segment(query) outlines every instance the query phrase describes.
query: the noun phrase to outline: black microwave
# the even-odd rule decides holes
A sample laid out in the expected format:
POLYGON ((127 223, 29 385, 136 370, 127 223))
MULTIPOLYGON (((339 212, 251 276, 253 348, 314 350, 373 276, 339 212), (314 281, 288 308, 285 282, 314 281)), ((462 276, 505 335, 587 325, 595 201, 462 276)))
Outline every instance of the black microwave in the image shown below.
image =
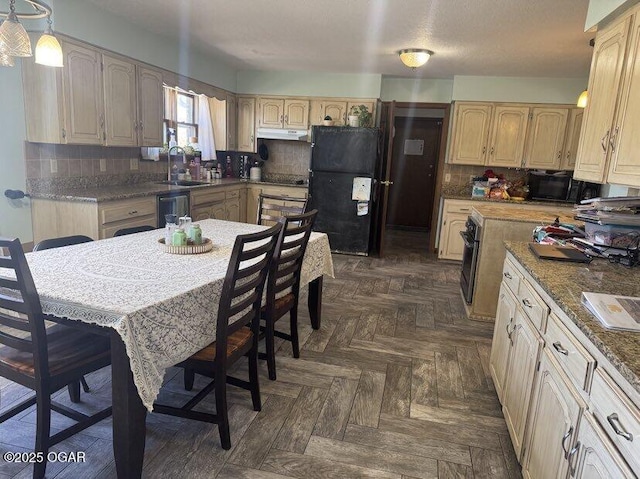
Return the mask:
POLYGON ((573 179, 570 175, 562 172, 556 173, 551 173, 531 172, 529 175, 529 199, 535 200, 565 202, 574 204, 578 203, 582 200, 597 197, 600 193, 600 185, 573 179))

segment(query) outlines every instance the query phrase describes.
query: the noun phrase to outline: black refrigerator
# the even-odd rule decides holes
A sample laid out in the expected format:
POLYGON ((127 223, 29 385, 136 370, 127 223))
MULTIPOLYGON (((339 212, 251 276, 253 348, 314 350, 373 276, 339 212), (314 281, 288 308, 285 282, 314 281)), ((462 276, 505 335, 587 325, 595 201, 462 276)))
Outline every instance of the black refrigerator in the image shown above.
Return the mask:
POLYGON ((309 188, 311 208, 318 209, 314 230, 327 233, 331 250, 338 253, 368 255, 370 250, 373 210, 376 187, 375 177, 378 166, 380 131, 376 128, 332 127, 313 126, 309 188), (367 195, 367 184, 369 191, 367 195))

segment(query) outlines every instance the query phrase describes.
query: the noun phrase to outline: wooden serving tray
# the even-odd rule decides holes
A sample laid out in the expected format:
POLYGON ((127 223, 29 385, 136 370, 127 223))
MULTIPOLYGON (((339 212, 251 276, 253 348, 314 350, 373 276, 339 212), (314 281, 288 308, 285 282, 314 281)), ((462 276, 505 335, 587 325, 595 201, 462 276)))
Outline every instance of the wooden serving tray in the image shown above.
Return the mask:
POLYGON ((165 245, 165 238, 161 238, 157 241, 162 247, 166 253, 186 255, 187 254, 199 254, 207 252, 213 249, 213 244, 210 238, 203 238, 203 243, 198 245, 193 244, 189 244, 182 246, 165 245))

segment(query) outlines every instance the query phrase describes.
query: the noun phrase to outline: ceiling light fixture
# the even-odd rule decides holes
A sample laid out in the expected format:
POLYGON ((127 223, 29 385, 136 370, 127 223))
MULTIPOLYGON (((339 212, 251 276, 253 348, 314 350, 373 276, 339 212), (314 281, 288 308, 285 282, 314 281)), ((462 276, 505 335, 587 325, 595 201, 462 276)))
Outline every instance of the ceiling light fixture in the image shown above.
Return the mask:
POLYGON ((415 69, 422 66, 427 63, 430 57, 434 52, 429 50, 423 49, 403 49, 398 52, 399 56, 404 65, 411 68, 415 69))
POLYGON ((576 106, 580 108, 584 108, 587 106, 588 100, 588 92, 589 91, 585 90, 579 95, 576 106))
POLYGON ((18 19, 25 19, 32 20, 47 17, 47 26, 36 47, 36 63, 48 66, 63 67, 62 50, 58 41, 53 34, 51 16, 53 12, 50 6, 39 0, 22 0, 33 7, 34 12, 28 13, 15 13, 15 0, 9 0, 9 12, 0 12, 0 17, 6 17, 0 26, 0 66, 13 66, 13 57, 27 57, 32 56, 31 43, 28 34, 18 19))

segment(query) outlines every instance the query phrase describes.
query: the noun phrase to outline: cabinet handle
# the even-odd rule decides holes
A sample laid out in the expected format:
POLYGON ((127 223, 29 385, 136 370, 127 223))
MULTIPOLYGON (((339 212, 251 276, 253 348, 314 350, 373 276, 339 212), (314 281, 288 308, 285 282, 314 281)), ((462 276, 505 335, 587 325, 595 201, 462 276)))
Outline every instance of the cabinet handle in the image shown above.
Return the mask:
POLYGON ((250 138, 250 143, 253 144, 254 140, 254 135, 251 135, 250 138))
POLYGON ((137 210, 133 210, 129 212, 129 215, 137 214, 138 212, 137 210))
POLYGON ((142 130, 143 128, 143 123, 141 120, 139 123, 139 129, 142 130))
POLYGON ((573 459, 576 454, 580 447, 581 443, 578 441, 575 446, 576 447, 572 448, 568 455, 567 459, 569 463, 570 474, 571 476, 575 476, 576 469, 576 465, 574 463, 573 459))
POLYGON ((482 152, 483 156, 486 152, 486 146, 483 146, 482 152))
POLYGON ((284 118, 284 115, 280 115, 280 121, 282 122, 284 118))
POLYGON ((560 160, 562 156, 562 151, 558 151, 557 159, 560 160))
POLYGON ((619 129, 619 128, 620 127, 616 126, 614 131, 609 140, 609 143, 611 147, 612 152, 616 151, 615 150, 615 143, 619 129))
POLYGON ((561 354, 568 356, 569 353, 568 350, 563 347, 559 341, 555 342, 553 344, 554 349, 561 354))
POLYGON ((624 430, 619 420, 617 413, 612 413, 611 415, 607 416, 607 420, 617 435, 621 436, 627 440, 631 442, 633 441, 633 435, 630 433, 624 430))
POLYGON ((490 155, 493 155, 494 151, 494 146, 492 146, 490 151, 490 155))
POLYGON ((104 125, 104 116, 102 113, 99 118, 100 124, 101 129, 104 125))
POLYGON ((508 272, 504 272, 503 275, 508 279, 513 279, 512 275, 508 272))
POLYGON ((134 122, 134 131, 138 131, 138 123, 136 122, 134 122))
POLYGON ((468 212, 469 210, 469 208, 460 208, 459 211, 464 212, 468 212))
POLYGON ((288 115, 285 115, 284 119, 285 123, 288 123, 288 115))
POLYGON ((601 142, 601 146, 604 152, 606 152, 607 148, 607 142, 609 135, 610 130, 608 129, 603 137, 602 136, 601 142))
POLYGON ((570 151, 567 151, 566 155, 566 159, 568 160, 570 159, 570 155, 571 155, 570 151))
POLYGON ((512 336, 515 331, 516 331, 517 327, 517 325, 513 325, 513 326, 510 331, 508 327, 513 321, 515 319, 511 317, 509 325, 508 324, 507 329, 508 337, 512 346, 513 346, 513 340, 512 336))
POLYGON ((573 426, 570 426, 569 430, 563 435, 562 439, 561 446, 564 452, 564 459, 568 459, 569 452, 566 447, 565 444, 566 440, 572 435, 573 431, 573 426))
POLYGON ((532 308, 533 306, 533 304, 528 300, 530 299, 526 298, 522 300, 523 305, 529 308, 532 308))
POLYGON ((66 137, 66 130, 64 127, 62 130, 62 138, 65 139, 66 137))

